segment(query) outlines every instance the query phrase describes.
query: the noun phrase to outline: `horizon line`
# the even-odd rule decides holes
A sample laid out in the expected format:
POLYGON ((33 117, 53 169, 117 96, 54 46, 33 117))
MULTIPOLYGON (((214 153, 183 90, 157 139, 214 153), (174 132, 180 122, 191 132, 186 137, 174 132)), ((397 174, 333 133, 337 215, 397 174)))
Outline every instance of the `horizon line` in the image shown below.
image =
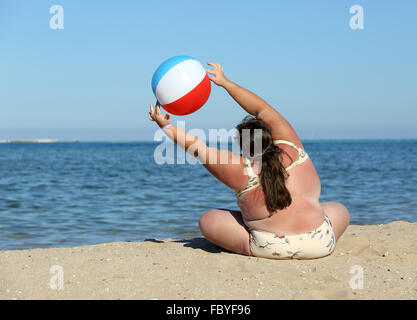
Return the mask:
MULTIPOLYGON (((47 139, 9 139, 1 140, 0 138, 0 144, 26 144, 30 143, 35 144, 46 144, 69 143, 160 143, 164 141, 146 140, 88 140, 75 139, 71 140, 47 139), (43 141, 45 140, 51 140, 49 141, 43 141)), ((301 142, 318 141, 417 141, 417 138, 304 138, 306 139, 300 138, 301 142)), ((223 143, 231 143, 234 141, 211 140, 207 140, 208 143, 212 142, 223 143)))

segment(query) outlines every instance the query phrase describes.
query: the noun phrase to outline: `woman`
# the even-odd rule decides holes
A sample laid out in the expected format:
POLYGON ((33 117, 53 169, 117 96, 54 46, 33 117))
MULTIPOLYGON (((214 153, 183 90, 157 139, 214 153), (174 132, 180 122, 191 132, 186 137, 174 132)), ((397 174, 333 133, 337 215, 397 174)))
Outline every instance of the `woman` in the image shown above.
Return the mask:
POLYGON ((321 187, 319 178, 311 160, 305 152, 299 137, 287 120, 260 97, 234 83, 226 78, 222 67, 216 63, 207 63, 213 68, 205 70, 211 75, 210 80, 217 85, 224 88, 235 101, 251 115, 243 120, 237 127, 241 149, 249 149, 249 154, 237 155, 227 150, 212 150, 196 137, 170 124, 169 114, 163 116, 157 103, 155 110, 150 105, 149 119, 156 122, 174 142, 199 159, 211 174, 236 192, 238 206, 242 211, 214 209, 203 214, 199 222, 200 230, 207 240, 219 246, 236 253, 275 259, 305 259, 318 258, 331 254, 337 241, 349 224, 349 212, 342 204, 335 202, 319 202, 321 187), (256 141, 255 129, 261 130, 261 153, 255 154, 256 141), (209 161, 209 156, 213 151, 217 152, 218 161, 209 161), (226 156, 229 161, 225 164, 219 160, 226 156), (245 130, 250 133, 245 138, 245 130))

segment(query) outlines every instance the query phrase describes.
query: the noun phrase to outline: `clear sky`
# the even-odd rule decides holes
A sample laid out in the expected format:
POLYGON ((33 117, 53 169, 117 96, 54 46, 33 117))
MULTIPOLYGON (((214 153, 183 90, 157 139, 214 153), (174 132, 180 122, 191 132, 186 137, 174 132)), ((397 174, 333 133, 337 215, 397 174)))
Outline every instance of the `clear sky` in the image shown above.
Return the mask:
MULTIPOLYGON (((227 77, 261 96, 285 116, 303 139, 374 138, 417 138, 417 18, 417 4, 415 0, 390 1, 380 0, 251 1, 219 0, 133 1, 63 0, 45 1, 1 0, 0 5, 0 139, 53 138, 64 140, 152 140, 156 126, 147 119, 148 106, 155 101, 151 88, 151 78, 158 65, 169 57, 182 54, 192 56, 202 62, 215 61, 223 65, 227 77), (352 15, 349 10, 352 5, 362 5, 364 12, 364 30, 352 30, 349 25, 352 15), (64 29, 52 30, 48 22, 53 15, 48 12, 53 4, 64 8, 64 29)), ((193 115, 172 118, 186 121, 186 128, 232 128, 244 117, 244 113, 222 88, 213 88, 209 101, 193 115)))

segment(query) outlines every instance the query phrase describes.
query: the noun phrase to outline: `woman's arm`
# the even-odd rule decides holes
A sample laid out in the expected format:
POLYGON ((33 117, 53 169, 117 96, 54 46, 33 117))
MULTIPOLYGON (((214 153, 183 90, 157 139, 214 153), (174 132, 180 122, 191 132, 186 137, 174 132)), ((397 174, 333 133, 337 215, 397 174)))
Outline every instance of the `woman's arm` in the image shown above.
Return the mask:
POLYGON ((164 130, 165 134, 180 147, 199 160, 210 173, 227 186, 234 190, 240 190, 247 184, 248 178, 244 171, 244 164, 240 156, 233 153, 227 150, 220 150, 216 148, 211 148, 206 145, 206 143, 199 138, 171 124, 169 114, 162 115, 159 104, 158 102, 154 110, 151 103, 150 110, 148 117, 151 121, 155 121, 160 128, 170 125, 169 127, 164 130))
POLYGON ((169 125, 169 127, 164 130, 165 134, 181 148, 192 155, 197 158, 204 163, 205 159, 204 154, 207 153, 207 145, 202 140, 195 136, 171 124, 169 114, 163 115, 160 108, 159 102, 158 101, 154 109, 151 103, 150 107, 150 111, 148 117, 151 121, 155 121, 161 129, 169 125))
POLYGON ((212 75, 210 78, 214 83, 224 88, 235 101, 248 113, 267 123, 271 129, 274 139, 280 139, 292 141, 298 144, 301 144, 299 137, 288 121, 277 111, 264 100, 250 91, 227 79, 224 74, 223 68, 218 63, 207 63, 214 68, 205 70, 212 75))

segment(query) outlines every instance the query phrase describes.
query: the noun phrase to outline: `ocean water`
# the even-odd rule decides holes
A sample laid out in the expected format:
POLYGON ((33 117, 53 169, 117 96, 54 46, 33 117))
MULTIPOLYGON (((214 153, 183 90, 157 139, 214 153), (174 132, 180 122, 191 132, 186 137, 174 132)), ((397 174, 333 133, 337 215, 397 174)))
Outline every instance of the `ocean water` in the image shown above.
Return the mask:
MULTIPOLYGON (((66 247, 116 241, 140 241, 150 238, 179 238, 201 236, 198 226, 199 215, 212 208, 225 208, 238 209, 234 193, 215 179, 200 164, 172 164, 158 165, 153 158, 157 143, 59 143, 55 144, 0 144, 0 250, 55 247, 66 247)), ((347 141, 304 141, 304 147, 314 162, 322 183, 321 201, 340 201, 351 211, 351 224, 381 224, 396 220, 417 221, 417 141, 411 140, 395 141, 347 141)))

